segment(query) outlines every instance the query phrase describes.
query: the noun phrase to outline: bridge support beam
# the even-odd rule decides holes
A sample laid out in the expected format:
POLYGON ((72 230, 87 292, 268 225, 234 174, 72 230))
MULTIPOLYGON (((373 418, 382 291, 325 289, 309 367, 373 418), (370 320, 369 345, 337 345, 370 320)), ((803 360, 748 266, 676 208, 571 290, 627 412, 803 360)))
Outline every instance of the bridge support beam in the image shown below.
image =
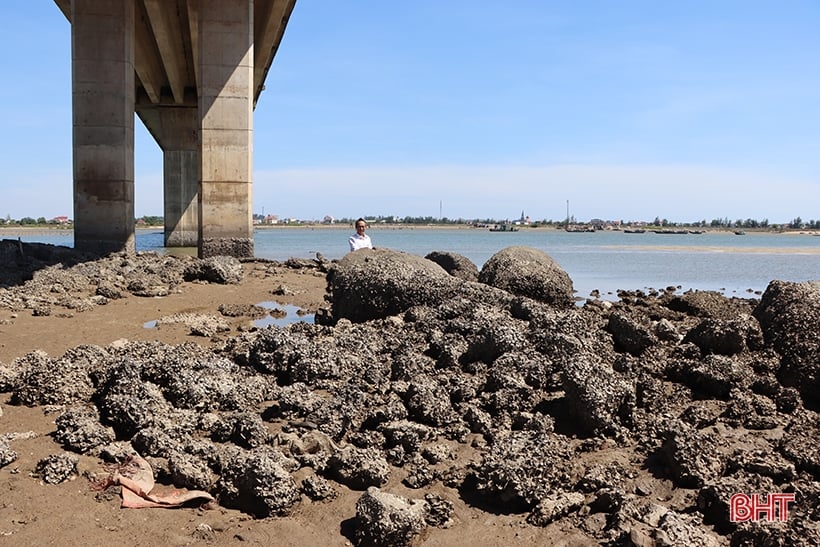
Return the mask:
POLYGON ((166 247, 198 247, 198 240, 199 205, 198 200, 200 158, 198 149, 181 149, 164 151, 164 242, 166 247))
POLYGON ((138 105, 137 112, 141 119, 163 151, 164 243, 166 247, 198 247, 199 206, 198 202, 200 161, 199 136, 199 112, 194 99, 187 106, 164 105, 138 105))
POLYGON ((135 248, 134 227, 134 114, 135 92, 134 51, 134 0, 72 0, 71 6, 73 135, 74 221, 75 249, 104 254, 122 250, 134 252, 135 248))
POLYGON ((198 256, 230 255, 238 257, 253 256, 252 205, 253 79, 254 58, 253 54, 254 32, 253 20, 254 0, 201 0, 199 4, 199 83, 200 149, 199 232, 198 256))
POLYGON ((73 168, 74 194, 75 248, 97 252, 134 251, 134 118, 135 110, 164 151, 165 246, 197 246, 199 256, 230 255, 238 257, 253 256, 252 179, 253 111, 296 0, 53 0, 72 25, 73 168))

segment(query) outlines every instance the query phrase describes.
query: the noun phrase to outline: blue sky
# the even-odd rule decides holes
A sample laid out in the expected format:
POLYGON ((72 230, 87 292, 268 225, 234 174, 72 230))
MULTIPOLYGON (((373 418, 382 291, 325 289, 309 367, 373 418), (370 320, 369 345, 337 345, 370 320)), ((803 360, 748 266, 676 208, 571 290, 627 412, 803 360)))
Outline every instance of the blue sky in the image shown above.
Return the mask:
MULTIPOLYGON (((413 2, 298 0, 257 107, 254 122, 254 212, 306 219, 368 215, 427 216, 457 218, 517 218, 522 211, 536 219, 564 219, 568 200, 573 217, 652 221, 656 217, 682 222, 717 218, 789 221, 796 217, 820 220, 820 3, 813 0, 574 1, 514 0, 417 0, 413 2)), ((53 1, 2 0, 0 10, 5 29, 0 35, 0 117, 3 121, 0 185, 0 217, 72 215, 70 27, 53 1)), ((137 119, 135 173, 136 215, 162 215, 162 155, 137 119)))

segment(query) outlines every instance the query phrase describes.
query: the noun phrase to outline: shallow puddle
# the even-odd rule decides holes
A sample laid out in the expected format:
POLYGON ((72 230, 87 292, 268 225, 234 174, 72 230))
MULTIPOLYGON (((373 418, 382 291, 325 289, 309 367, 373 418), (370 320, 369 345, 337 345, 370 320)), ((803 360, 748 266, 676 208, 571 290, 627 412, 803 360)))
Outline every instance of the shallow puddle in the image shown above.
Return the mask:
POLYGON ((254 325, 259 328, 263 328, 270 325, 274 325, 282 327, 298 322, 314 323, 315 314, 299 314, 300 307, 292 305, 281 305, 272 301, 264 301, 256 304, 259 306, 269 310, 284 310, 285 315, 278 317, 271 315, 253 321, 254 325))
MULTIPOLYGON (((272 301, 265 301, 257 304, 257 305, 275 313, 276 316, 272 315, 267 315, 264 317, 253 321, 254 326, 261 328, 271 325, 283 327, 293 323, 300 322, 313 323, 315 318, 315 314, 304 313, 300 314, 300 307, 292 305, 281 305, 272 301)), ((152 329, 157 328, 158 320, 152 320, 142 324, 145 329, 152 329)))

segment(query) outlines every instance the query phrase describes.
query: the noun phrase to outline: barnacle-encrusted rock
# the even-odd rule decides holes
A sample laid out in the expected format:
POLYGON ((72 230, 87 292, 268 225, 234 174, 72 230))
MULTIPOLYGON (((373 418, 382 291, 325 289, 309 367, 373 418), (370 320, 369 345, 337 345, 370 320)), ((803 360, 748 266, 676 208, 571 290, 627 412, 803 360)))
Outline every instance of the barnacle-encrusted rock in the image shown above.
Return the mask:
POLYGON ((348 254, 334 266, 328 276, 330 291, 332 298, 332 313, 335 318, 345 318, 358 322, 397 314, 415 305, 434 305, 455 296, 459 289, 459 281, 434 262, 402 252, 385 249, 364 249, 348 254))
POLYGON ((697 515, 684 515, 660 505, 646 501, 630 499, 623 503, 615 514, 614 523, 614 528, 623 531, 624 537, 629 539, 631 545, 697 545, 707 547, 719 547, 723 542, 712 532, 704 528, 701 518, 697 515))
POLYGON ((820 337, 818 327, 820 323, 820 281, 800 283, 773 281, 768 286, 753 314, 760 322, 765 340, 782 356, 782 366, 777 375, 786 387, 798 387, 803 397, 816 403, 820 402, 820 337))
POLYGON ((1 468, 13 462, 17 459, 18 455, 10 446, 7 440, 0 435, 0 468, 1 468))
POLYGON ((425 517, 427 510, 427 503, 422 500, 412 500, 382 491, 374 487, 370 487, 359 499, 356 504, 357 525, 355 534, 360 545, 367 545, 375 547, 409 546, 412 541, 426 526, 425 517))
POLYGON ((338 494, 330 481, 318 475, 310 475, 302 481, 301 488, 304 493, 313 500, 333 500, 338 494))
MULTIPOLYGON (((817 297, 814 285, 773 282, 752 317, 756 302, 711 294, 623 290, 620 302, 587 301, 583 306, 572 306, 571 289, 558 283, 561 306, 538 294, 551 268, 521 260, 532 252, 504 252, 527 283, 500 287, 460 279, 429 260, 382 249, 358 251, 333 264, 294 259, 284 266, 321 273, 328 266, 328 301, 334 308, 325 325, 302 323, 245 332, 211 348, 192 343, 118 342, 107 347, 79 346, 56 358, 34 352, 0 368, 0 391, 11 393, 0 404, 61 405, 54 437, 66 449, 118 462, 135 450, 151 462, 160 483, 211 491, 222 504, 261 518, 291 514, 299 501, 317 504, 349 489, 412 487, 425 502, 366 495, 361 518, 338 527, 347 538, 365 543, 417 541, 434 526, 459 526, 452 499, 465 511, 505 512, 530 536, 565 530, 581 543, 617 545, 740 544, 759 542, 817 543, 820 416, 817 411, 817 297), (729 522, 729 501, 733 493, 795 492, 787 520, 766 526, 729 522), (384 529, 379 518, 365 528, 368 515, 390 515, 412 525, 384 529)), ((141 254, 115 254, 101 260, 36 268, 26 284, 0 289, 0 306, 16 310, 44 308, 82 310, 151 286, 173 293, 183 281, 183 269, 199 259, 141 254)), ((13 447, 27 433, 0 435, 0 467, 17 460, 13 447)), ((39 470, 58 481, 72 461, 60 457, 39 470)), ((223 306, 220 317, 253 311, 223 306)), ((4 407, 1 419, 30 410, 4 407)))
POLYGON ((667 374, 676 381, 689 387, 696 395, 705 397, 726 399, 733 388, 742 386, 746 387, 751 383, 754 373, 751 367, 745 362, 732 359, 726 356, 710 354, 699 360, 682 359, 671 363, 668 368, 667 374))
POLYGON ((207 459, 199 455, 189 453, 186 451, 176 451, 171 453, 168 459, 168 471, 173 484, 182 487, 201 490, 208 490, 213 486, 216 480, 216 475, 211 468, 207 459))
POLYGON ((597 433, 611 433, 617 431, 619 427, 628 426, 631 422, 631 411, 635 403, 635 387, 631 382, 604 363, 596 362, 589 356, 579 356, 564 366, 563 382, 569 409, 589 431, 597 433))
POLYGON ((466 281, 478 281, 478 270, 475 264, 464 256, 456 253, 444 251, 434 251, 425 255, 425 258, 434 262, 440 266, 448 273, 453 276, 466 281))
POLYGON ((214 439, 219 442, 231 441, 240 446, 251 449, 261 446, 267 443, 270 438, 270 433, 259 415, 251 413, 238 413, 238 414, 226 416, 212 428, 212 435, 214 439))
POLYGON ((258 517, 281 516, 287 514, 300 498, 299 489, 290 472, 294 467, 294 462, 288 460, 280 453, 268 447, 263 447, 249 451, 233 451, 226 455, 224 460, 220 465, 221 475, 215 487, 221 502, 228 507, 236 508, 258 517))
POLYGON ((549 495, 539 501, 536 506, 527 518, 527 522, 537 526, 545 526, 562 517, 580 509, 584 505, 585 501, 584 495, 576 492, 561 492, 561 493, 549 495))
POLYGON ((243 275, 241 262, 233 256, 212 256, 207 258, 191 262, 185 267, 184 274, 184 278, 189 281, 196 280, 202 280, 214 283, 223 284, 236 284, 241 281, 243 275))
POLYGON ((688 291, 682 295, 670 297, 667 305, 670 309, 701 318, 713 318, 727 320, 737 319, 738 316, 750 314, 754 307, 753 302, 747 299, 729 298, 716 291, 688 291))
POLYGON ((718 441, 713 435, 701 432, 680 424, 671 428, 668 433, 668 437, 663 449, 672 476, 676 483, 683 487, 694 488, 702 486, 708 480, 721 475, 725 467, 725 461, 720 455, 718 448, 718 441))
POLYGON ((85 453, 97 447, 115 441, 115 433, 112 427, 101 425, 99 411, 93 406, 85 405, 67 408, 55 421, 57 428, 54 434, 55 440, 62 444, 64 448, 81 453, 85 453))
POLYGON ((18 375, 17 368, 11 369, 13 368, 0 362, 0 392, 7 392, 13 390, 18 380, 18 375))
POLYGON ((334 452, 328 461, 327 466, 331 478, 355 490, 364 490, 372 486, 382 486, 388 481, 390 474, 390 469, 385 459, 380 452, 374 449, 360 449, 353 446, 334 452))
POLYGON ((484 265, 479 274, 479 282, 503 289, 517 295, 528 297, 558 307, 571 307, 574 302, 572 281, 567 273, 549 256, 542 251, 530 247, 514 246, 503 249, 492 256, 484 265))
POLYGON ((684 338, 683 342, 691 342, 698 346, 704 354, 712 353, 726 355, 734 355, 745 351, 749 348, 758 349, 762 347, 762 336, 759 324, 752 318, 727 320, 712 318, 708 318, 703 320, 694 328, 688 332, 684 338))
POLYGON ((52 454, 40 460, 35 467, 35 474, 42 478, 43 481, 48 484, 58 484, 72 478, 77 475, 77 466, 79 459, 75 456, 64 453, 59 454, 52 454))
POLYGON ((612 333, 617 348, 637 356, 641 354, 648 348, 657 343, 657 340, 650 327, 642 324, 634 319, 620 312, 613 312, 610 316, 607 326, 607 330, 612 333))
POLYGON ((475 490, 491 503, 505 505, 508 510, 512 508, 519 510, 531 509, 550 492, 560 488, 567 483, 570 475, 571 457, 573 452, 566 440, 543 432, 529 431, 513 431, 508 434, 497 438, 479 462, 471 465, 469 484, 474 485, 475 490))
POLYGON ((90 375, 89 361, 104 361, 107 357, 107 352, 96 346, 85 346, 90 356, 82 348, 77 348, 59 359, 52 359, 42 351, 33 352, 17 360, 14 365, 19 372, 16 388, 13 393, 12 403, 31 406, 49 404, 59 404, 66 405, 88 401, 95 390, 90 375))

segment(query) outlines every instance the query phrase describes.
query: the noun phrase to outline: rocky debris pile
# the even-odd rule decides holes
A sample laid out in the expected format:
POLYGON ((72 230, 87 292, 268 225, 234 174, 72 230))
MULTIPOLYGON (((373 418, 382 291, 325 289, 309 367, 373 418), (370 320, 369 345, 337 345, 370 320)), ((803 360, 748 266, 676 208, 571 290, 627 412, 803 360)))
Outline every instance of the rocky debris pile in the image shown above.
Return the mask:
POLYGON ((0 289, 23 284, 32 278, 35 272, 50 266, 60 264, 66 267, 70 267, 81 262, 92 261, 100 257, 87 253, 81 253, 67 247, 41 243, 25 243, 20 240, 2 239, 0 243, 0 289))
POLYGON ((211 492, 221 503, 259 517, 287 515, 299 504, 330 499, 340 487, 361 491, 353 541, 374 545, 413 544, 430 526, 457 526, 452 503, 460 500, 491 513, 522 514, 530 526, 572 529, 598 544, 761 544, 776 538, 785 545, 820 544, 820 416, 811 386, 818 376, 820 331, 814 328, 820 303, 815 284, 773 282, 759 301, 724 297, 716 293, 622 292, 619 303, 589 300, 581 306, 568 305, 571 290, 555 264, 532 249, 515 248, 484 266, 478 277, 507 288, 457 278, 432 261, 389 250, 357 251, 328 268, 328 304, 323 324, 298 323, 232 336, 215 352, 192 344, 124 343, 104 348, 83 345, 56 359, 35 352, 0 369, 0 388, 11 392, 13 404, 64 406, 55 437, 66 450, 116 460, 134 450, 150 461, 160 481, 211 492), (785 522, 731 522, 729 505, 734 494, 795 494, 785 522), (408 499, 388 491, 398 480, 419 494, 408 499), (519 270, 522 280, 502 279, 499 263, 519 270))
MULTIPOLYGON (((13 283, 6 282, 7 287, 0 288, 0 306, 16 311, 28 309, 35 315, 43 316, 50 315, 57 309, 67 310, 59 313, 81 312, 125 296, 156 297, 172 294, 183 281, 196 281, 226 284, 239 282, 242 277, 242 264, 234 257, 216 257, 201 259, 185 256, 168 256, 146 251, 134 254, 116 253, 97 259, 64 247, 40 244, 23 244, 25 256, 34 255, 43 257, 33 262, 22 278, 13 283)), ((0 245, 0 253, 8 253, 8 245, 0 245)))

